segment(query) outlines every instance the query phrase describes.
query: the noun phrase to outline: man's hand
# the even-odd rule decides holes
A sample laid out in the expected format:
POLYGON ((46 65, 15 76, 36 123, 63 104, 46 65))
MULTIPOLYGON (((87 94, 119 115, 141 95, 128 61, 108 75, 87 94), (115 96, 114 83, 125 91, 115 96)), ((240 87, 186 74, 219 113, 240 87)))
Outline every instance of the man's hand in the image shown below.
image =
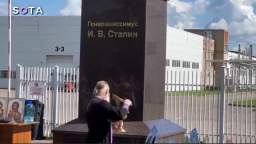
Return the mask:
POLYGON ((132 101, 128 99, 125 99, 124 101, 124 105, 127 105, 128 107, 132 105, 132 101))
POLYGON ((129 112, 129 108, 132 104, 132 101, 128 99, 125 99, 123 103, 123 104, 122 108, 126 111, 127 115, 129 112))

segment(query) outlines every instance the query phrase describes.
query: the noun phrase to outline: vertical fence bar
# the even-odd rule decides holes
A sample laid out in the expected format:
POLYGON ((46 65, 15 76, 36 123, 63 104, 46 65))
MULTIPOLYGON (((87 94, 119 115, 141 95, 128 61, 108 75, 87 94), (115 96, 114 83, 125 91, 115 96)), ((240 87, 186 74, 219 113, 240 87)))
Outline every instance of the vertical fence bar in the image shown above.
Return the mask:
MULTIPOLYGON (((197 100, 198 102, 198 97, 196 97, 195 104, 195 127, 198 128, 198 111, 197 113, 198 109, 198 105, 197 100)), ((196 89, 195 90, 197 94, 198 92, 198 71, 196 71, 196 82, 195 80, 196 89)), ((201 86, 200 89, 201 91, 201 86)), ((200 132, 200 129, 199 130, 200 132)))
POLYGON ((19 94, 20 92, 19 97, 20 98, 21 98, 23 94, 24 91, 23 86, 24 88, 24 67, 20 65, 20 85, 19 92, 20 90, 19 94))
POLYGON ((26 86, 26 90, 25 94, 23 98, 27 98, 28 92, 28 87, 30 80, 31 82, 31 77, 30 72, 31 68, 29 67, 25 68, 27 69, 27 77, 26 86))
MULTIPOLYGON (((254 118, 255 118, 254 123, 254 135, 252 134, 254 137, 255 142, 253 143, 256 143, 256 123, 255 125, 256 121, 256 105, 254 108, 255 113, 253 114, 255 115, 254 118)), ((253 90, 255 94, 256 82, 256 70, 254 69, 253 68, 254 72, 254 83, 253 90)), ((256 96, 254 95, 255 98, 253 99, 256 99, 256 96)), ((252 129, 253 129, 253 128, 252 127, 252 129)))
POLYGON ((59 67, 57 65, 55 68, 54 66, 54 71, 53 80, 54 86, 52 98, 52 104, 51 102, 52 110, 52 114, 51 118, 52 128, 54 128, 57 122, 57 116, 58 112, 57 105, 57 99, 59 87, 58 86, 59 71, 59 67))
POLYGON ((16 92, 15 97, 19 98, 20 97, 21 85, 22 84, 21 81, 21 65, 18 64, 16 67, 16 89, 15 87, 16 92))
POLYGON ((171 114, 171 107, 169 106, 170 104, 168 103, 171 103, 171 93, 169 89, 170 89, 170 83, 171 85, 170 80, 170 70, 168 70, 166 71, 167 75, 167 78, 168 76, 167 81, 167 86, 166 84, 167 90, 167 111, 166 109, 168 120, 170 120, 171 114))
POLYGON ((250 113, 249 122, 250 120, 249 129, 250 141, 248 142, 252 143, 252 137, 253 139, 252 130, 252 107, 253 107, 252 103, 253 97, 252 98, 254 88, 253 87, 253 83, 254 73, 252 68, 252 64, 250 67, 251 74, 252 74, 250 82, 250 113))
MULTIPOLYGON (((202 103, 202 96, 200 96, 199 101, 199 130, 202 134, 203 130, 201 129, 203 129, 202 124, 202 109, 201 111, 202 103)), ((200 86, 202 86, 202 81, 198 82, 200 83, 200 86)))
POLYGON ((67 111, 68 113, 67 108, 67 90, 66 86, 67 80, 67 68, 63 68, 63 79, 62 83, 63 87, 63 92, 62 90, 63 96, 62 95, 63 101, 63 111, 64 109, 63 118, 64 116, 63 121, 66 121, 67 115, 67 111))
POLYGON ((172 117, 172 91, 170 90, 169 92, 169 89, 171 89, 171 85, 172 83, 170 77, 171 76, 170 73, 172 71, 167 71, 168 78, 167 83, 168 95, 167 93, 168 104, 167 109, 168 107, 168 114, 169 112, 168 117, 170 121, 172 117))
POLYGON ((56 119, 54 123, 55 128, 57 126, 58 126, 60 121, 59 120, 59 116, 58 116, 60 113, 59 109, 58 105, 59 107, 59 102, 61 95, 61 89, 60 80, 62 75, 61 71, 61 67, 57 66, 55 66, 56 68, 57 73, 56 82, 57 88, 55 102, 54 108, 55 114, 55 119, 56 119))
POLYGON ((190 110, 191 108, 190 121, 190 127, 191 131, 194 127, 193 128, 193 123, 194 119, 193 121, 193 115, 195 115, 191 113, 194 113, 193 105, 194 103, 193 104, 194 100, 194 93, 193 95, 194 91, 194 73, 192 70, 191 75, 191 97, 190 95, 191 99, 191 106, 190 110))
POLYGON ((190 91, 189 84, 189 71, 187 71, 187 81, 186 86, 187 84, 187 88, 186 91, 187 89, 186 103, 187 107, 186 108, 187 113, 186 114, 186 125, 187 131, 188 129, 190 133, 191 129, 189 127, 189 110, 190 112, 189 107, 189 89, 190 91))
MULTIPOLYGON (((220 112, 220 96, 221 98, 220 93, 221 95, 220 90, 220 85, 217 86, 216 82, 215 85, 218 91, 218 94, 216 99, 216 103, 217 109, 216 108, 217 115, 216 113, 217 119, 217 125, 216 123, 217 127, 216 133, 217 135, 217 140, 215 141, 219 142, 220 136, 220 132, 219 134, 220 128, 219 130, 220 124, 220 116, 219 118, 220 112)), ((216 70, 215 72, 215 78, 216 76, 216 70)))
MULTIPOLYGON (((206 119, 207 115, 206 112, 207 112, 205 108, 207 107, 206 104, 206 93, 205 92, 201 95, 203 95, 203 109, 204 107, 203 112, 203 135, 207 134, 206 133, 206 119)), ((205 87, 205 83, 203 83, 204 88, 205 87)))
POLYGON ((206 139, 208 143, 209 141, 209 137, 211 129, 210 126, 211 128, 211 95, 212 97, 209 85, 208 86, 206 82, 205 81, 204 85, 206 92, 204 93, 207 93, 208 105, 208 129, 207 134, 205 139, 206 139))
POLYGON ((165 106, 166 104, 165 108, 166 107, 165 111, 166 115, 166 117, 169 121, 170 117, 169 119, 170 115, 169 117, 170 113, 169 104, 169 92, 170 94, 169 89, 169 70, 166 70, 166 74, 165 72, 166 76, 166 79, 165 84, 166 82, 165 89, 166 87, 166 92, 165 99, 166 97, 165 106))
POLYGON ((248 82, 249 73, 248 75, 248 70, 247 68, 247 72, 245 76, 245 86, 246 84, 245 88, 246 86, 245 97, 246 97, 245 100, 245 123, 244 121, 245 129, 245 143, 247 143, 247 119, 248 107, 247 109, 248 105, 248 93, 249 88, 248 85, 249 87, 248 82))
POLYGON ((224 125, 225 127, 224 123, 225 117, 224 118, 225 114, 225 66, 221 66, 221 76, 220 91, 221 92, 220 99, 220 117, 219 115, 220 120, 219 135, 220 133, 219 143, 224 143, 224 125))
MULTIPOLYGON (((229 103, 229 92, 228 94, 229 82, 226 80, 229 80, 229 73, 228 68, 225 68, 224 72, 225 71, 224 75, 225 73, 224 77, 225 85, 225 91, 224 91, 226 95, 225 100, 224 106, 225 105, 229 103)), ((228 111, 229 107, 227 107, 229 106, 225 107, 224 112, 225 110, 225 126, 224 124, 225 128, 224 126, 225 131, 224 135, 227 135, 228 137, 228 132, 229 132, 228 128, 229 128, 228 122, 229 118, 229 114, 228 111)))
POLYGON ((67 85, 66 86, 65 96, 65 100, 66 104, 65 103, 66 107, 66 114, 65 121, 69 120, 68 119, 68 116, 70 112, 68 108, 69 104, 69 90, 67 86, 69 83, 69 76, 70 78, 69 73, 70 75, 69 70, 71 69, 67 68, 66 67, 66 71, 65 76, 66 76, 65 81, 67 85))
POLYGON ((175 88, 174 95, 174 121, 177 122, 177 120, 176 117, 177 119, 176 113, 177 115, 176 110, 177 105, 176 104, 177 100, 176 96, 177 98, 177 73, 175 70, 175 76, 174 80, 175 78, 174 87, 175 88))
POLYGON ((80 86, 79 88, 80 77, 80 73, 79 68, 75 69, 77 70, 77 91, 76 95, 77 93, 76 98, 76 117, 78 117, 78 107, 79 103, 78 105, 79 99, 79 92, 80 86))
POLYGON ((63 84, 63 91, 64 89, 63 93, 64 105, 65 110, 64 108, 65 113, 62 113, 65 115, 63 121, 67 121, 69 113, 69 109, 68 104, 69 106, 69 101, 68 97, 69 91, 68 87, 69 81, 69 69, 67 66, 66 68, 62 68, 64 69, 63 74, 63 78, 64 76, 63 81, 64 79, 63 84))
MULTIPOLYGON (((171 77, 171 81, 170 85, 171 89, 171 96, 170 94, 171 98, 170 96, 171 102, 170 100, 171 106, 169 107, 171 107, 171 117, 174 117, 172 115, 173 115, 173 113, 175 118, 174 110, 174 108, 172 108, 173 106, 173 72, 171 69, 171 75, 170 73, 171 77)), ((174 121, 174 118, 173 119, 174 121)))
POLYGON ((68 99, 69 103, 68 104, 69 108, 69 112, 68 119, 67 118, 66 122, 71 120, 71 113, 72 113, 71 109, 72 101, 71 97, 72 91, 71 86, 72 88, 71 84, 72 86, 72 80, 71 82, 72 76, 72 70, 73 69, 69 68, 68 78, 68 82, 70 86, 68 89, 68 99))
POLYGON ((212 121, 211 119, 212 127, 212 132, 211 130, 212 134, 212 138, 211 141, 212 139, 211 143, 212 143, 216 142, 214 140, 215 133, 214 132, 215 125, 214 124, 215 120, 214 122, 215 115, 214 111, 215 103, 215 91, 216 91, 214 87, 214 81, 213 83, 214 79, 214 75, 212 70, 210 70, 209 73, 209 89, 212 89, 213 90, 212 97, 212 107, 213 105, 212 110, 212 121))
POLYGON ((187 128, 189 131, 190 132, 191 132, 190 121, 191 108, 190 107, 190 93, 191 89, 189 88, 191 88, 190 81, 190 71, 187 70, 186 73, 187 71, 187 77, 186 81, 187 89, 185 94, 186 100, 186 107, 187 115, 186 113, 187 124, 187 128))
POLYGON ((52 84, 52 88, 50 93, 51 97, 49 97, 49 106, 48 110, 49 114, 48 113, 49 117, 49 131, 50 129, 49 133, 50 135, 50 132, 53 126, 53 121, 52 121, 54 118, 54 112, 51 110, 54 110, 54 100, 55 98, 53 97, 56 97, 57 90, 57 86, 55 78, 56 79, 58 79, 54 77, 57 77, 57 73, 54 67, 52 67, 51 70, 51 79, 50 79, 52 84))
MULTIPOLYGON (((237 107, 239 107, 239 103, 238 102, 243 99, 243 69, 242 72, 240 66, 239 68, 239 84, 240 98, 237 103, 237 107)), ((242 118, 243 120, 242 116, 243 112, 242 114, 242 109, 240 108, 239 110, 241 115, 240 116, 240 124, 239 122, 240 130, 240 134, 239 132, 240 139, 240 143, 242 143, 242 118)))
MULTIPOLYGON (((217 92, 214 97, 214 102, 216 107, 215 114, 216 118, 217 116, 215 127, 216 127, 216 131, 215 132, 216 136, 215 138, 216 144, 219 140, 218 141, 219 137, 219 102, 220 92, 220 88, 216 86, 216 82, 215 80, 214 82, 214 87, 217 91, 217 92)), ((213 71, 214 79, 216 80, 216 71, 213 71)))
POLYGON ((179 69, 178 76, 179 74, 178 79, 179 79, 178 82, 178 92, 179 94, 177 98, 178 98, 178 123, 181 124, 181 113, 180 115, 181 109, 180 111, 181 103, 181 97, 183 97, 183 95, 181 95, 181 73, 179 69))
MULTIPOLYGON (((38 81, 39 79, 39 67, 35 67, 35 71, 37 72, 33 72, 34 77, 34 81, 38 81)), ((31 95, 31 98, 35 100, 37 99, 37 96, 35 95, 31 95)))
MULTIPOLYGON (((45 108, 45 99, 47 92, 47 88, 48 90, 47 86, 48 87, 46 79, 47 79, 47 74, 46 67, 43 67, 42 78, 44 82, 44 86, 43 95, 40 101, 40 102, 44 104, 44 110, 45 108)), ((45 130, 45 125, 43 128, 44 132, 45 130)), ((46 123, 44 122, 43 122, 44 124, 46 123)), ((44 121, 44 116, 43 119, 44 121)))
POLYGON ((48 135, 47 134, 46 131, 48 130, 47 123, 47 119, 46 114, 47 116, 46 110, 48 106, 47 101, 47 97, 49 94, 49 90, 51 86, 49 82, 49 74, 48 67, 45 67, 45 71, 46 73, 45 77, 46 85, 46 89, 43 101, 44 106, 44 110, 43 114, 44 112, 44 118, 43 116, 44 122, 44 136, 48 135))
POLYGON ((233 142, 234 127, 233 129, 234 125, 233 127, 234 120, 233 116, 234 110, 234 105, 233 104, 234 100, 234 96, 235 84, 234 86, 235 82, 235 72, 233 67, 231 70, 232 74, 231 72, 232 82, 232 86, 231 84, 232 88, 229 89, 232 91, 231 104, 231 139, 233 142))
MULTIPOLYGON (((238 125, 239 124, 238 115, 238 105, 237 107, 238 103, 238 99, 239 101, 238 95, 236 95, 236 135, 237 133, 238 134, 239 129, 238 131, 239 128, 238 125)), ((239 82, 241 81, 239 81, 240 77, 238 68, 236 68, 236 78, 235 76, 236 80, 236 84, 235 82, 236 88, 236 92, 239 93, 239 91, 238 91, 240 86, 239 82)), ((237 135, 236 136, 236 143, 238 143, 238 135, 237 135)))
POLYGON ((75 86, 76 82, 75 84, 76 80, 75 78, 76 74, 75 68, 72 68, 73 75, 72 76, 72 83, 73 87, 72 92, 72 99, 73 101, 71 106, 72 108, 72 116, 70 120, 74 119, 75 117, 75 113, 74 115, 75 110, 74 105, 75 107, 75 95, 76 97, 75 90, 75 86))
MULTIPOLYGON (((38 79, 39 82, 43 82, 42 79, 42 67, 37 67, 39 68, 38 79)), ((39 95, 38 94, 36 98, 39 102, 40 100, 40 99, 43 97, 39 95)))
POLYGON ((24 75, 23 78, 23 83, 22 92, 23 90, 21 97, 21 98, 25 98, 24 97, 26 93, 26 89, 27 87, 26 88, 27 82, 27 68, 23 66, 24 75))
POLYGON ((60 78, 61 92, 61 103, 62 111, 61 115, 62 121, 65 121, 66 113, 65 98, 65 81, 66 77, 65 76, 66 72, 66 68, 62 67, 64 68, 61 68, 62 72, 62 77, 60 78))
MULTIPOLYGON (((184 128, 185 124, 185 119, 184 121, 185 117, 185 96, 184 94, 182 101, 183 104, 182 109, 182 114, 183 112, 182 117, 182 122, 183 120, 182 125, 184 128)), ((183 88, 182 93, 185 94, 185 71, 183 71, 183 77, 182 82, 183 80, 182 84, 183 82, 183 88)))

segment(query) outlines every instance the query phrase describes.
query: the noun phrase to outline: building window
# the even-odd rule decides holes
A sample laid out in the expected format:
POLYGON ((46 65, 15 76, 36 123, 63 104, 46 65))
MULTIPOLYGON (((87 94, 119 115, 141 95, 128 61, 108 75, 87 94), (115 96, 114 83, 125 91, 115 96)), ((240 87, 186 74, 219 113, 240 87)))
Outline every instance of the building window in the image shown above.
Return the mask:
POLYGON ((192 65, 192 69, 199 69, 199 63, 193 62, 192 65))
POLYGON ((166 59, 166 66, 170 66, 170 59, 166 59))
MULTIPOLYGON (((0 70, 0 79, 8 79, 8 70, 0 70)), ((14 79, 16 78, 16 71, 12 71, 11 74, 11 78, 14 79)))
POLYGON ((183 66, 182 64, 183 68, 190 68, 190 62, 188 61, 183 61, 183 66))
POLYGON ((180 61, 178 60, 172 60, 172 67, 180 67, 180 61))

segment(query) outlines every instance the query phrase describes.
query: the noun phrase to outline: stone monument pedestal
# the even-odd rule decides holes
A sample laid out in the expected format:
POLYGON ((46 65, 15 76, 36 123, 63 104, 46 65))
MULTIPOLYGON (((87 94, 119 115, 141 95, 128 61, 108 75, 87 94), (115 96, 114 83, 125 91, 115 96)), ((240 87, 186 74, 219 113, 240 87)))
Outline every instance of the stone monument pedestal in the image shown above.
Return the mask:
POLYGON ((86 117, 86 113, 87 105, 93 95, 93 90, 97 81, 104 80, 108 82, 110 86, 111 94, 115 94, 124 99, 131 99, 133 103, 127 120, 128 122, 124 122, 125 133, 114 133, 114 143, 143 143, 155 140, 160 143, 181 143, 185 142, 184 134, 186 130, 169 121, 162 118, 164 117, 165 93, 165 63, 166 43, 167 3, 163 0, 92 0, 83 0, 82 5, 81 28, 80 68, 79 95, 79 119, 73 121, 63 125, 53 130, 53 143, 85 143, 88 132, 87 124, 81 119, 86 117))
MULTIPOLYGON (((184 143, 185 141, 185 134, 186 130, 179 126, 167 120, 163 119, 159 119, 159 120, 148 121, 142 122, 144 121, 138 121, 124 122, 124 126, 126 130, 126 132, 122 133, 114 132, 113 139, 113 143, 127 143, 138 144, 145 143, 146 140, 151 130, 154 126, 157 130, 157 133, 155 134, 157 143, 184 143)), ((85 143, 87 138, 88 131, 87 124, 82 120, 77 119, 72 121, 53 130, 53 143, 85 143)))

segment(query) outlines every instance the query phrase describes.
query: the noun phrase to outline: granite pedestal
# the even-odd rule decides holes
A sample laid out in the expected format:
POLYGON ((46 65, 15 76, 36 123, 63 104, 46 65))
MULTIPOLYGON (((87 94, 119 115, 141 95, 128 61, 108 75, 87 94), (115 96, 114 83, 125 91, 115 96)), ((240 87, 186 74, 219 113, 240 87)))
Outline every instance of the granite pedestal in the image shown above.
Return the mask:
POLYGON ((111 95, 115 94, 124 99, 130 99, 133 103, 127 121, 123 123, 126 130, 126 133, 114 133, 114 143, 145 143, 148 136, 154 130, 154 135, 158 142, 173 142, 175 143, 184 142, 184 129, 169 121, 162 119, 164 115, 165 100, 164 95, 165 72, 166 34, 166 25, 167 3, 163 0, 83 0, 82 5, 80 61, 79 106, 79 119, 63 125, 53 130, 53 135, 54 143, 84 143, 88 132, 87 125, 81 119, 86 117, 86 113, 87 105, 93 95, 93 90, 97 81, 104 80, 109 83, 111 95))
MULTIPOLYGON (((125 143, 138 144, 145 143, 146 140, 148 135, 149 134, 151 129, 155 126, 157 130, 157 132, 155 136, 157 137, 156 142, 163 143, 184 143, 185 139, 184 135, 186 131, 186 130, 169 121, 164 119, 149 121, 141 122, 143 121, 126 122, 125 121, 124 126, 126 130, 124 133, 114 132, 113 139, 113 143, 125 143)), ((87 138, 88 130, 87 125, 84 121, 80 120, 77 119, 59 127, 53 130, 53 143, 85 143, 87 138)))

